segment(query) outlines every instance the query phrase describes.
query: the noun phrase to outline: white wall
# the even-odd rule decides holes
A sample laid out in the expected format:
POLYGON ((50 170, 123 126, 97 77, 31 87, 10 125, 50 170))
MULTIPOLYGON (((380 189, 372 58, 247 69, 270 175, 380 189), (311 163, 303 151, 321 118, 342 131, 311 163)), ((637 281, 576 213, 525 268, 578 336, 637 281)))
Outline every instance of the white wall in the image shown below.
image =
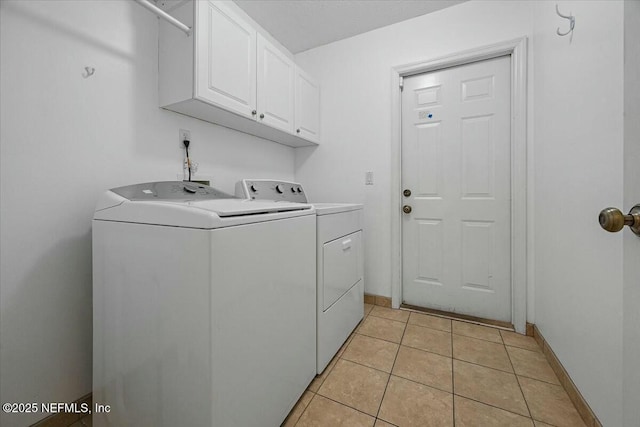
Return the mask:
POLYGON ((535 296, 536 324, 555 352, 603 424, 607 426, 620 426, 622 419, 622 233, 610 234, 600 228, 596 215, 605 207, 622 205, 623 165, 623 3, 618 1, 559 2, 560 11, 572 11, 577 19, 573 42, 554 34, 560 23, 552 3, 535 3, 534 66, 535 117, 534 121, 535 147, 535 296))
MULTIPOLYGON (((640 2, 627 1, 624 5, 624 55, 625 59, 624 72, 624 204, 620 207, 625 213, 633 206, 640 203, 640 119, 640 50, 640 2)), ((628 230, 624 230, 624 269, 623 350, 623 425, 627 427, 636 427, 640 419, 640 370, 638 366, 640 358, 640 238, 628 230)))
POLYGON ((390 206, 390 73, 393 66, 432 59, 436 57, 523 36, 530 36, 529 77, 529 156, 530 172, 528 321, 535 321, 604 425, 622 424, 622 236, 605 233, 598 227, 597 214, 604 207, 622 205, 622 65, 623 4, 619 1, 558 2, 561 10, 571 11, 578 17, 573 42, 556 35, 556 28, 567 23, 555 14, 555 2, 473 1, 298 54, 296 60, 320 80, 322 91, 322 146, 296 150, 296 179, 305 185, 314 199, 365 202, 365 265, 366 293, 391 296, 390 212, 400 206, 390 206), (364 186, 364 172, 374 171, 375 186, 364 186))
MULTIPOLYGON (((91 391, 92 308, 91 271, 91 219, 96 198, 103 190, 132 183, 156 180, 174 180, 182 168, 183 150, 179 149, 178 128, 192 130, 192 153, 202 173, 213 178, 213 185, 231 193, 236 180, 249 176, 293 179, 294 153, 290 148, 157 108, 157 18, 133 2, 117 1, 35 1, 3 2, 0 7, 1 73, 1 169, 0 358, 0 402, 70 402, 91 391), (85 65, 97 68, 94 76, 85 80, 82 76, 85 65)), ((7 427, 29 425, 43 415, 17 416, 1 413, 0 424, 7 427)))

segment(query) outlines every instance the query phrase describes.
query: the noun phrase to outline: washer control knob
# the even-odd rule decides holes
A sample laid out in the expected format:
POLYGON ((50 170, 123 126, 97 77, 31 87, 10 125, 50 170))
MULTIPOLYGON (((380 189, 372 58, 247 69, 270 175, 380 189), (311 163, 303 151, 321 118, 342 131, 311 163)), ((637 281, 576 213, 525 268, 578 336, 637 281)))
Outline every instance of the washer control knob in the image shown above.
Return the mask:
POLYGON ((256 188, 255 184, 253 184, 250 186, 250 190, 253 192, 257 192, 257 186, 256 188))
POLYGON ((296 189, 293 187, 291 187, 291 192, 294 193, 296 192, 296 189))
POLYGON ((297 187, 297 192, 299 193, 303 192, 302 191, 301 187, 297 187))
POLYGON ((278 193, 282 194, 284 190, 284 186, 281 184, 277 184, 275 188, 278 193))

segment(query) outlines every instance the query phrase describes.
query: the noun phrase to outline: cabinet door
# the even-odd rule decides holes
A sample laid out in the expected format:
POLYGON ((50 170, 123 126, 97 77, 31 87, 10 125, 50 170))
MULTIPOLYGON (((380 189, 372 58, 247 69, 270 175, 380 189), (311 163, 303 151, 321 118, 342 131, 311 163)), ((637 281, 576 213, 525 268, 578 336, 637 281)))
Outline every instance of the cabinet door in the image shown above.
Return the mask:
POLYGON ((196 19, 195 52, 196 56, 195 97, 248 117, 253 117, 252 113, 256 108, 256 30, 243 20, 231 9, 221 1, 205 0, 207 1, 196 1, 196 19))
POLYGON ((319 87, 318 83, 304 72, 300 68, 296 67, 295 102, 296 107, 295 112, 295 122, 296 134, 301 137, 310 141, 320 143, 320 137, 319 133, 320 127, 320 100, 319 87))
POLYGON ((295 64, 283 53, 265 39, 262 35, 258 33, 257 44, 258 53, 257 66, 257 105, 258 121, 273 127, 292 133, 294 129, 294 86, 295 64))

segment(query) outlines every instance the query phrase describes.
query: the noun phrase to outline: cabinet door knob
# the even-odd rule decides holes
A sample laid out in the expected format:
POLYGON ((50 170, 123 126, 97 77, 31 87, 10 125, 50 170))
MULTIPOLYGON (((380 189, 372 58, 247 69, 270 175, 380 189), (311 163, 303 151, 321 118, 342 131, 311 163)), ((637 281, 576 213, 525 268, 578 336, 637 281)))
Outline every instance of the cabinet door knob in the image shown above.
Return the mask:
POLYGON ((295 131, 298 133, 302 132, 301 131, 299 128, 295 131))
POLYGON ((255 116, 257 113, 257 112, 258 111, 254 110, 250 113, 255 116))
POLYGON ((260 114, 259 118, 260 116, 260 119, 264 119, 264 114, 260 114))

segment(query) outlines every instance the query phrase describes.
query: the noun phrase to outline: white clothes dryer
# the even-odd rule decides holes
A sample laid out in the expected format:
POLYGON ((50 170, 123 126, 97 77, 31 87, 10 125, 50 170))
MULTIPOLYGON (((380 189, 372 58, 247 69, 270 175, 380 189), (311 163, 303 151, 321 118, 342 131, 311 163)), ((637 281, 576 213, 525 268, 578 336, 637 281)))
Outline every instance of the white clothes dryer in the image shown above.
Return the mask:
POLYGON ((316 217, 313 205, 241 200, 202 185, 179 182, 155 182, 111 189, 100 198, 93 218, 93 402, 112 406, 110 413, 93 413, 93 426, 173 426, 258 427, 280 425, 316 373, 315 263, 316 217))
MULTIPOLYGON (((316 210, 317 218, 317 301, 317 374, 322 373, 328 364, 364 316, 364 254, 362 244, 362 220, 363 205, 357 204, 312 203, 316 210)), ((236 184, 236 196, 251 200, 267 200, 283 202, 309 203, 302 184, 284 181, 257 179, 244 179, 236 184)))

